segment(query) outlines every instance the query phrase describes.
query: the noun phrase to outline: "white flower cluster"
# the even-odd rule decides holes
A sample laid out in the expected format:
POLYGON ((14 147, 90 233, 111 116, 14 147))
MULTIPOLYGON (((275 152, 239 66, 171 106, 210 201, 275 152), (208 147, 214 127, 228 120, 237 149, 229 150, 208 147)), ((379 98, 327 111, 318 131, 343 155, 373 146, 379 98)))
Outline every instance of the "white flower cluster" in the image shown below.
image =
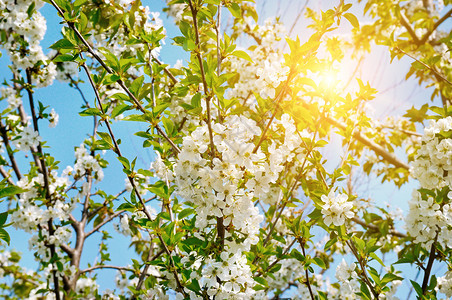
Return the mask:
MULTIPOLYGON (((423 243, 427 248, 432 244, 435 239, 436 234, 438 234, 437 241, 445 247, 452 247, 452 231, 450 228, 450 224, 452 224, 452 205, 448 203, 442 206, 437 203, 433 197, 429 196, 422 196, 421 193, 415 190, 409 203, 410 210, 405 220, 406 224, 406 229, 410 236, 414 237, 416 243, 423 243)), ((452 192, 449 192, 447 198, 452 199, 452 192)))
POLYGON ((240 75, 240 79, 228 93, 228 97, 239 97, 247 100, 247 103, 250 104, 254 102, 255 98, 253 94, 254 91, 259 91, 259 95, 264 98, 268 97, 273 98, 275 97, 275 90, 279 84, 287 79, 289 68, 283 65, 283 61, 278 53, 266 53, 261 49, 257 48, 249 55, 253 57, 254 64, 244 64, 242 59, 235 57, 229 57, 228 60, 231 64, 228 68, 232 71, 238 71, 240 75))
POLYGON ((277 49, 276 44, 282 35, 284 37, 285 29, 281 24, 270 19, 266 20, 264 25, 257 25, 252 17, 247 17, 236 24, 236 32, 247 31, 261 41, 253 50, 247 51, 253 59, 253 63, 247 63, 242 59, 231 55, 226 58, 223 63, 227 72, 237 73, 241 76, 233 88, 228 90, 228 97, 233 98, 237 97, 245 100, 247 105, 251 105, 256 102, 254 95, 256 91, 264 98, 268 97, 272 98, 275 97, 275 88, 282 82, 286 80, 289 68, 285 66, 283 56, 277 49))
POLYGON ((447 117, 436 121, 431 120, 429 126, 424 130, 424 134, 422 138, 422 146, 418 151, 418 155, 412 165, 411 173, 415 178, 419 180, 421 187, 427 189, 440 189, 447 186, 452 190, 452 139, 443 137, 440 135, 452 130, 452 116, 447 117))
POLYGON ((102 181, 104 175, 103 170, 96 158, 89 154, 84 145, 85 144, 81 144, 80 147, 77 147, 75 153, 76 158, 76 162, 73 168, 69 166, 65 169, 65 174, 71 175, 76 179, 80 178, 86 174, 91 174, 97 182, 102 181))
POLYGON ((345 194, 340 194, 336 196, 334 191, 332 189, 327 196, 325 195, 321 195, 321 199, 324 203, 321 211, 324 216, 324 222, 326 226, 330 226, 332 223, 336 226, 342 226, 345 222, 346 218, 349 219, 355 215, 353 211, 353 203, 348 201, 348 196, 345 194))
POLYGON ((244 254, 239 251, 233 255, 227 252, 221 252, 219 261, 211 258, 207 259, 201 273, 203 273, 201 277, 197 274, 192 273, 193 277, 199 280, 201 286, 207 289, 207 294, 211 297, 215 297, 215 299, 250 299, 255 292, 253 289, 254 281, 252 278, 252 273, 250 268, 247 264, 247 260, 244 254), (221 284, 217 281, 221 279, 221 284))
POLYGON ((172 2, 168 1, 167 0, 167 4, 169 9, 167 13, 167 14, 175 19, 175 24, 179 24, 181 20, 189 21, 190 19, 190 17, 188 16, 184 16, 184 11, 187 7, 188 6, 184 3, 169 4, 172 2))
POLYGON ((259 171, 264 172, 269 170, 260 165, 265 156, 259 151, 252 153, 254 147, 253 138, 259 135, 261 131, 252 120, 241 116, 227 117, 223 124, 216 123, 212 124, 213 140, 219 155, 211 161, 208 160, 210 150, 208 148, 210 143, 208 127, 204 125, 199 127, 189 135, 184 138, 180 153, 174 167, 174 178, 177 185, 177 193, 195 205, 197 213, 196 224, 198 228, 203 229, 216 222, 215 217, 224 217, 226 226, 232 225, 248 237, 241 247, 248 248, 253 243, 257 242, 257 235, 262 217, 252 201, 255 194, 251 191, 246 191, 240 184, 240 180, 244 178, 245 173, 254 174, 259 171))
POLYGON ((22 132, 19 133, 17 138, 13 140, 13 144, 20 150, 26 152, 38 146, 42 139, 39 135, 39 133, 34 130, 34 129, 30 127, 27 127, 23 128, 22 132))
POLYGON ((126 236, 130 236, 132 233, 130 229, 129 222, 129 218, 127 214, 123 214, 125 215, 120 216, 120 220, 119 224, 114 224, 114 227, 116 231, 126 236))
POLYGON ((349 264, 343 259, 337 267, 336 272, 336 277, 339 281, 341 285, 340 286, 338 293, 340 296, 336 299, 357 299, 355 293, 360 292, 360 284, 358 280, 358 276, 355 270, 357 265, 354 263, 349 264))
POLYGON ((91 278, 84 278, 82 277, 77 280, 75 290, 78 295, 83 295, 88 299, 94 299, 96 295, 96 293, 99 287, 95 280, 91 278))
POLYGON ((55 247, 59 247, 60 245, 65 244, 70 240, 72 234, 69 228, 65 227, 57 227, 51 236, 47 229, 42 229, 39 235, 37 234, 33 235, 28 241, 30 250, 35 251, 35 254, 42 259, 46 260, 51 258, 51 254, 50 252, 49 245, 55 245, 55 247))
POLYGON ((447 298, 448 296, 448 299, 452 298, 452 272, 450 271, 448 271, 444 276, 440 277, 437 278, 437 286, 440 292, 446 295, 447 298))
POLYGON ((436 202, 433 196, 429 195, 424 195, 414 190, 412 198, 409 203, 410 209, 405 221, 407 230, 410 235, 415 238, 415 242, 422 243, 428 248, 435 239, 435 236, 438 235, 437 241, 445 247, 452 247, 452 233, 450 226, 452 219, 452 208, 450 201, 452 198, 452 139, 442 136, 452 130, 452 116, 435 121, 431 121, 429 127, 425 128, 421 146, 415 160, 412 164, 411 172, 414 177, 419 180, 421 188, 436 191, 446 188, 450 191, 440 202, 436 202))
POLYGON ((49 115, 49 127, 51 128, 56 127, 56 124, 57 126, 59 119, 59 115, 54 111, 56 110, 52 109, 49 115))
POLYGON ((9 108, 13 110, 14 109, 18 108, 22 103, 22 99, 15 89, 11 87, 3 87, 1 88, 0 89, 1 95, 1 99, 7 99, 8 105, 9 103, 9 108))
MULTIPOLYGON (((12 62, 13 66, 18 69, 32 68, 39 62, 46 63, 47 57, 43 52, 39 42, 43 39, 46 29, 46 19, 39 13, 39 9, 43 6, 44 2, 39 0, 34 0, 35 7, 29 17, 28 10, 32 1, 22 0, 6 0, 0 2, 0 30, 10 33, 12 32, 15 34, 8 34, 6 43, 2 46, 7 50, 12 62), (28 44, 24 52, 22 44, 17 41, 16 35, 24 39, 28 44)), ((53 63, 49 63, 42 68, 39 72, 33 72, 32 77, 34 84, 39 87, 47 86, 51 84, 56 75, 56 67, 53 63)))
MULTIPOLYGON (((124 53, 129 53, 127 57, 137 57, 137 51, 144 51, 144 57, 146 60, 150 59, 150 55, 158 57, 161 47, 159 46, 155 48, 149 53, 147 46, 143 43, 128 43, 130 36, 130 28, 124 25, 103 31, 98 31, 98 33, 93 35, 97 48, 102 48, 106 49, 120 59, 124 53)), ((154 31, 158 30, 163 27, 163 22, 160 18, 159 12, 151 12, 148 6, 140 6, 134 13, 135 20, 134 25, 136 32, 144 31, 146 33, 150 34, 154 31)), ((127 13, 128 4, 133 1, 127 0, 120 0, 122 9, 116 9, 115 13, 120 14, 127 13)), ((129 75, 139 76, 145 74, 140 70, 133 66, 126 70, 129 75)), ((166 33, 165 29, 163 29, 162 34, 166 33)), ((105 1, 108 6, 110 1, 105 1)))

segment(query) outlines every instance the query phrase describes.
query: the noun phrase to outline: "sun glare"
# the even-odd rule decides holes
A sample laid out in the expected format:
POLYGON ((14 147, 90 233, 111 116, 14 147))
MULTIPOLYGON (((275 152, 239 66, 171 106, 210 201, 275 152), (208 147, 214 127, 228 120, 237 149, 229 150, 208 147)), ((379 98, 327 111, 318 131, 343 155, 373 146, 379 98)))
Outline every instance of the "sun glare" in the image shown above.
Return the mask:
POLYGON ((339 79, 339 74, 338 70, 337 70, 331 68, 323 70, 322 71, 318 73, 318 84, 319 88, 326 90, 335 90, 341 82, 340 77, 339 79))

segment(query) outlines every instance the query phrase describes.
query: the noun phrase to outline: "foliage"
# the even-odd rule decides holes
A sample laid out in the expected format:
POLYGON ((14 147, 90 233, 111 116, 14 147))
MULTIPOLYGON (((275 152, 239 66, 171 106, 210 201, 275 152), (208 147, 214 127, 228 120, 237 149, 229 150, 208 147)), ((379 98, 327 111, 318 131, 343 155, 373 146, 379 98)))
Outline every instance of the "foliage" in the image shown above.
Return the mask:
POLYGON ((305 15, 310 24, 301 37, 285 37, 283 24, 278 20, 260 21, 253 0, 167 0, 165 10, 181 34, 172 38, 173 47, 184 50, 187 60, 172 67, 161 61, 159 54, 167 34, 158 13, 151 12, 140 0, 32 0, 4 0, 0 2, 0 45, 9 58, 11 73, 3 78, 1 118, 0 195, 6 208, 0 216, 0 239, 9 244, 7 217, 16 229, 30 234, 29 246, 40 266, 33 272, 20 265, 20 253, 5 246, 0 255, 0 270, 6 279, 0 285, 4 299, 167 299, 278 299, 289 295, 296 299, 394 299, 399 284, 402 296, 410 290, 421 300, 452 296, 452 205, 452 111, 450 107, 452 88, 451 34, 441 29, 452 14, 448 1, 362 1, 339 4, 322 12, 306 7, 305 15), (369 103, 380 95, 376 89, 353 74, 345 87, 338 84, 341 65, 346 59, 368 56, 375 45, 384 45, 392 59, 408 58, 413 63, 405 78, 414 77, 421 86, 433 86, 431 100, 442 104, 438 107, 426 101, 421 108, 411 107, 403 116, 377 121, 369 111, 369 103), (93 131, 74 149, 75 162, 61 171, 58 154, 41 138, 44 119, 54 128, 60 118, 48 102, 37 101, 34 92, 52 85, 56 79, 79 91, 84 104, 75 114, 93 122, 93 131), (375 199, 364 199, 351 184, 354 171, 368 178, 401 186, 418 179, 421 187, 413 192, 407 215, 399 216, 375 199), (150 168, 125 151, 114 126, 126 122, 138 123, 145 130, 134 132, 142 141, 142 146, 156 152, 150 168), (46 21, 39 10, 50 6, 63 23, 60 38, 43 51, 41 45, 46 29, 46 21), (123 234, 137 255, 124 267, 111 262, 109 241, 123 234), (107 291, 96 283, 101 269, 117 272, 116 289, 107 291), (125 186, 116 191, 103 188, 104 170, 125 178, 125 186), (85 264, 90 237, 100 233, 98 259, 85 264), (420 278, 402 270, 401 263, 419 269, 420 278), (95 97, 91 102, 86 99, 82 87, 91 89, 95 97), (432 274, 433 264, 444 266, 442 274, 432 274), (418 133, 428 119, 432 119, 422 133, 418 133), (342 143, 340 151, 335 150, 337 138, 342 143), (339 162, 333 169, 328 161, 339 162), (117 233, 109 230, 114 222, 117 233))

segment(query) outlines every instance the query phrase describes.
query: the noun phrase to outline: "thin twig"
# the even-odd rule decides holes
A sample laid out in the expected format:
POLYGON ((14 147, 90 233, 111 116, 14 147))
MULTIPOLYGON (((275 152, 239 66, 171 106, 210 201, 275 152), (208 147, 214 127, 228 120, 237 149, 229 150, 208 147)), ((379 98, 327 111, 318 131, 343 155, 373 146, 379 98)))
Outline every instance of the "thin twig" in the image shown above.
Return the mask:
POLYGON ((345 242, 349 247, 357 260, 361 270, 362 278, 364 282, 370 289, 376 300, 380 299, 379 298, 379 294, 375 289, 375 288, 372 284, 367 274, 366 268, 361 257, 357 251, 353 241, 349 240, 345 242))
POLYGON ((421 61, 412 55, 403 50, 398 47, 395 47, 395 49, 403 53, 414 60, 419 63, 432 72, 433 72, 436 77, 439 78, 447 83, 452 86, 452 82, 448 80, 445 76, 432 67, 421 61))
MULTIPOLYGON (((312 300, 316 300, 315 299, 311 286, 310 282, 309 277, 308 269, 306 268, 305 267, 306 284, 307 286, 312 300)), ((305 245, 304 241, 300 238, 296 239, 298 240, 302 249, 303 256, 306 257, 306 254, 304 245, 305 245)))
MULTIPOLYGON (((55 2, 54 0, 49 0, 53 6, 57 9, 63 19, 74 32, 86 47, 88 52, 94 57, 109 74, 114 74, 113 70, 105 64, 105 63, 81 34, 75 26, 73 22, 67 21, 64 16, 64 12, 61 9, 55 2)), ((141 105, 139 101, 127 87, 121 79, 118 79, 117 82, 126 93, 132 100, 137 108, 143 113, 145 114, 147 113, 143 106, 141 105)), ((167 141, 171 146, 176 153, 180 153, 180 150, 168 136, 161 129, 158 124, 152 124, 156 129, 167 141)))
MULTIPOLYGON (((378 231, 380 230, 379 227, 373 224, 369 224, 355 217, 354 216, 351 220, 356 223, 367 229, 371 229, 373 230, 378 231)), ((402 238, 406 238, 407 236, 407 235, 402 233, 395 230, 390 230, 387 232, 391 235, 402 238)))
MULTIPOLYGON (((185 295, 186 294, 180 281, 176 270, 174 261, 169 250, 160 234, 156 234, 161 242, 164 249, 168 256, 173 269, 173 274, 175 278, 177 285, 177 290, 185 295)), ((132 187, 133 191, 137 197, 142 207, 142 210, 145 214, 148 219, 152 221, 152 217, 147 208, 146 204, 138 190, 134 180, 131 175, 126 175, 132 187)), ((91 73, 86 64, 87 63, 83 63, 82 67, 85 71, 88 77, 90 83, 95 93, 98 104, 100 110, 103 115, 105 114, 98 91, 95 85, 91 76, 91 73)), ((106 126, 112 141, 113 145, 113 150, 118 157, 123 157, 120 150, 119 146, 114 135, 108 120, 104 119, 103 121, 106 126)), ((84 55, 80 54, 82 60, 84 55)))
POLYGON ((22 177, 21 173, 18 166, 14 156, 14 153, 9 143, 9 140, 6 128, 2 123, 0 118, 0 133, 2 137, 3 142, 7 151, 8 156, 13 170, 18 180, 20 180, 22 177))
MULTIPOLYGON (((367 146, 377 154, 381 156, 388 162, 399 168, 403 168, 404 169, 409 170, 409 165, 401 161, 393 154, 389 152, 381 146, 375 143, 364 136, 357 130, 353 135, 356 139, 362 143, 367 146)), ((333 125, 343 130, 344 130, 348 127, 346 125, 330 117, 326 116, 326 120, 333 125)))
POLYGON ((88 273, 98 269, 115 269, 121 271, 127 271, 135 273, 135 270, 127 267, 123 267, 111 265, 96 265, 98 266, 93 266, 80 271, 79 274, 88 273))

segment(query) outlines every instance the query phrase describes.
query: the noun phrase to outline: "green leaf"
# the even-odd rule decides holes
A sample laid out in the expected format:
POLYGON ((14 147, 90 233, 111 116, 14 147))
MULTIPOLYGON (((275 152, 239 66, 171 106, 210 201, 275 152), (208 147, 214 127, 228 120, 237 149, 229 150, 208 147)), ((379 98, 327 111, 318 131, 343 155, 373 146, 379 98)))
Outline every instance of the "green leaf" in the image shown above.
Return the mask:
POLYGON ((130 203, 126 202, 127 203, 122 203, 117 209, 117 211, 125 210, 133 212, 136 210, 136 207, 130 203))
POLYGON ((325 269, 326 269, 326 266, 324 262, 321 258, 317 257, 313 257, 315 258, 313 259, 315 264, 319 266, 320 268, 325 269))
POLYGON ((391 273, 386 273, 381 280, 381 283, 383 286, 392 281, 399 280, 403 280, 403 278, 391 273))
POLYGON ((126 170, 130 170, 130 164, 127 158, 123 157, 117 157, 118 159, 122 164, 126 170))
POLYGON ((376 260, 383 266, 385 266, 382 260, 373 252, 369 253, 369 256, 376 260))
POLYGON ((253 279, 255 280, 255 281, 262 285, 266 287, 268 287, 268 282, 263 278, 261 277, 257 277, 253 279))
POLYGON ((253 61, 249 55, 249 54, 244 51, 240 50, 235 50, 237 51, 232 52, 232 56, 233 55, 240 58, 244 59, 252 63, 253 63, 253 61))
POLYGON ((120 105, 116 105, 114 109, 113 109, 111 113, 111 117, 114 118, 121 114, 125 111, 129 110, 131 107, 131 106, 124 104, 118 104, 120 105))
POLYGON ((76 7, 77 7, 82 5, 88 0, 75 0, 73 4, 75 8, 76 7))
POLYGON ((0 227, 4 227, 3 226, 6 222, 8 216, 8 212, 2 212, 4 213, 0 213, 0 227))
POLYGON ((111 138, 109 134, 104 132, 98 132, 97 134, 100 136, 103 141, 107 143, 110 147, 110 148, 114 148, 114 146, 111 138))
POLYGON ((168 135, 171 136, 172 136, 172 133, 175 128, 174 123, 169 119, 165 117, 164 116, 161 120, 168 135))
POLYGON ((68 54, 61 54, 59 55, 52 60, 54 62, 61 62, 74 61, 75 59, 76 58, 72 55, 68 54))
POLYGON ((325 245, 324 248, 325 252, 327 250, 333 245, 337 242, 337 238, 332 238, 334 239, 330 239, 325 245))
POLYGON ((2 228, 0 228, 0 239, 5 241, 9 246, 10 244, 10 237, 7 231, 2 228))
POLYGON ((356 16, 351 13, 345 13, 343 16, 350 22, 353 27, 358 28, 359 28, 359 22, 356 16))
POLYGON ((14 186, 7 186, 9 187, 5 187, 0 190, 0 199, 6 197, 14 196, 14 195, 22 193, 26 191, 27 190, 14 186))
POLYGON ((27 14, 29 18, 31 18, 33 13, 34 13, 35 9, 35 5, 36 5, 34 1, 30 4, 30 5, 27 10, 27 14))
POLYGON ((232 3, 228 8, 232 15, 236 18, 241 18, 241 10, 240 6, 236 3, 232 3))
POLYGON ((194 210, 190 208, 189 208, 182 210, 178 215, 178 219, 181 220, 190 215, 194 213, 194 210))
POLYGON ((132 83, 130 87, 130 91, 136 96, 138 97, 139 91, 141 88, 143 84, 144 80, 144 76, 143 75, 135 79, 132 83))
POLYGON ((102 115, 101 111, 97 108, 88 108, 79 113, 80 116, 92 116, 96 115, 98 116, 102 116, 102 115))
POLYGON ((422 295, 423 294, 422 287, 416 282, 412 280, 409 281, 412 283, 412 284, 415 290, 418 295, 422 295))
POLYGON ((64 38, 59 40, 50 46, 49 48, 56 50, 65 49, 75 49, 74 44, 73 44, 67 39, 64 38))

